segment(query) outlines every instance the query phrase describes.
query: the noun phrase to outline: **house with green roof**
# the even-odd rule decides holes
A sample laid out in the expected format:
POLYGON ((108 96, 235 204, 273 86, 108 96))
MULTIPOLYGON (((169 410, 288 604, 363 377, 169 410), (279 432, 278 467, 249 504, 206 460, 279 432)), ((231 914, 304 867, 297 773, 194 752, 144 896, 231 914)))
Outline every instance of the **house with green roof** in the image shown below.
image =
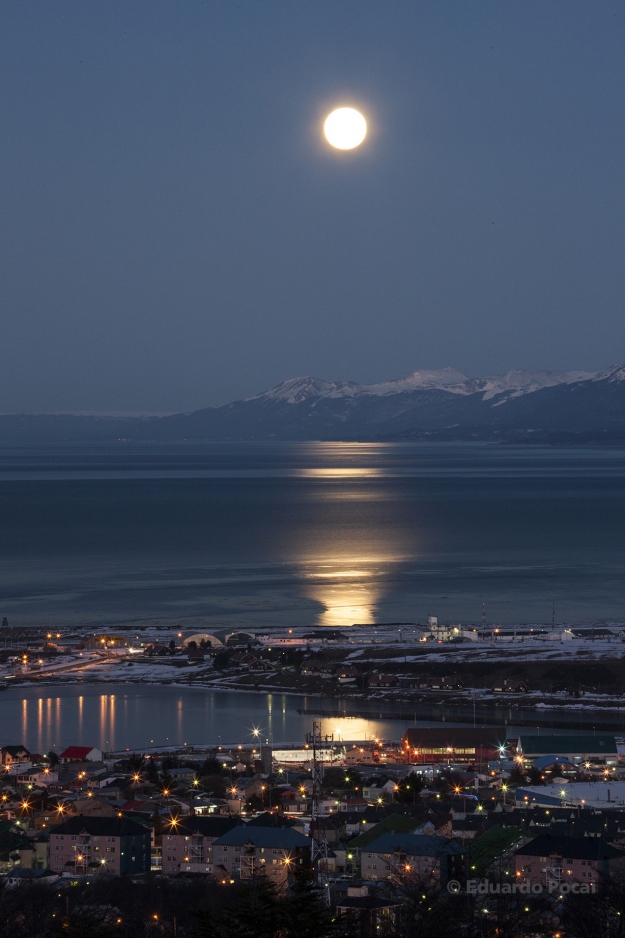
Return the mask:
POLYGON ((517 742, 517 754, 525 760, 532 760, 539 757, 556 753, 576 765, 589 761, 598 761, 607 765, 616 765, 618 760, 618 753, 616 741, 614 735, 608 734, 560 735, 539 735, 521 734, 517 742))

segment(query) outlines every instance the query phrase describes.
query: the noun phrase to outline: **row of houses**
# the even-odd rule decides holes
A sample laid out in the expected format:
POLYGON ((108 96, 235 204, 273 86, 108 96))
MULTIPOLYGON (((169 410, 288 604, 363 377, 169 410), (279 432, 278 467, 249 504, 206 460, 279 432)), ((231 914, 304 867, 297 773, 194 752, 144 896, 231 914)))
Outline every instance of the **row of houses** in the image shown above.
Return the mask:
MULTIPOLYGON (((371 689, 410 689, 442 691, 463 690, 466 682, 457 674, 437 676, 427 675, 407 675, 383 672, 367 672, 354 666, 310 659, 301 664, 300 673, 306 677, 317 677, 328 680, 335 680, 340 684, 355 684, 360 680, 371 689)), ((495 682, 491 688, 493 693, 510 694, 525 694, 529 689, 527 682, 518 679, 504 678, 495 682)))
MULTIPOLYGON (((29 752, 25 746, 19 745, 6 745, 0 748, 0 764, 5 767, 5 771, 15 766, 21 766, 37 764, 41 764, 44 759, 42 754, 29 752)), ((101 761, 103 757, 103 752, 95 747, 87 746, 69 746, 58 755, 58 762, 63 764, 82 761, 95 762, 101 761)))

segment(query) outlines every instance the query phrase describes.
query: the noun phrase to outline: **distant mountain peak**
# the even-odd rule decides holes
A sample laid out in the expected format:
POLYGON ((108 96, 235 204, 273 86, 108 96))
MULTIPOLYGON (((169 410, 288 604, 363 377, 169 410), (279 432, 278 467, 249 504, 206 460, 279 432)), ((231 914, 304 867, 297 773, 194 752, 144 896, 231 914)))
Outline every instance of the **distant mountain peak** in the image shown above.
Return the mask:
POLYGON ((602 371, 598 372, 591 376, 590 376, 593 381, 600 382, 598 381, 620 382, 625 381, 625 365, 614 365, 602 371))
POLYGON ((296 404, 313 397, 327 397, 340 390, 350 386, 350 382, 329 382, 310 375, 285 380, 276 386, 245 400, 250 401, 281 401, 292 404, 296 404))

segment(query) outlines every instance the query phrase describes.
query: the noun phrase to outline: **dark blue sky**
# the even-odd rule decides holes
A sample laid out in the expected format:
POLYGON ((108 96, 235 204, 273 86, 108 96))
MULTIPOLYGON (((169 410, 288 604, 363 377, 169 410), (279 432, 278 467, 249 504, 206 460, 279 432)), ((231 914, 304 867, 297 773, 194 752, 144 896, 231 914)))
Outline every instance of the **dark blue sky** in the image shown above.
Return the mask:
POLYGON ((625 8, 622 2, 416 2, 321 0, 196 2, 32 0, 0 6, 0 299, 0 410, 173 410, 223 403, 299 374, 364 381, 392 378, 422 367, 453 365, 474 376, 520 368, 598 369, 625 358, 624 170, 625 8), (331 152, 321 141, 321 121, 334 105, 353 104, 364 112, 372 129, 364 146, 350 153, 331 152))

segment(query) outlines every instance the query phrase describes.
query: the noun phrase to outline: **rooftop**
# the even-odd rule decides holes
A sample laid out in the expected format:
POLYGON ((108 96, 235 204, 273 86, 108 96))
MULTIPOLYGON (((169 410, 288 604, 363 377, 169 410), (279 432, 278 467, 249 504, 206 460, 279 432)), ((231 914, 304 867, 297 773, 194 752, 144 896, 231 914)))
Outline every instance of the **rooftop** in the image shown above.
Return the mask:
POLYGON ((219 838, 235 827, 241 826, 242 822, 238 819, 225 816, 210 816, 206 817, 190 816, 179 819, 175 824, 167 822, 163 833, 189 836, 197 833, 205 837, 212 837, 219 838))
POLYGON ((387 833, 379 837, 368 845, 366 849, 367 853, 377 853, 388 854, 398 851, 402 851, 411 856, 437 856, 453 854, 463 854, 467 852, 461 845, 454 841, 436 835, 402 834, 387 833))
POLYGON ((527 856, 558 856, 563 858, 580 859, 609 859, 625 856, 624 852, 609 844, 601 838, 591 837, 580 837, 552 836, 545 834, 537 837, 516 850, 514 855, 527 856))
POLYGON ((95 836, 128 836, 149 835, 149 830, 143 825, 125 818, 113 817, 95 817, 79 815, 67 820, 54 828, 53 835, 65 834, 74 835, 85 833, 95 836))
POLYGON ((524 786, 517 788, 515 793, 517 803, 530 802, 541 803, 547 805, 568 805, 594 807, 605 809, 623 808, 625 804, 625 781, 617 781, 613 779, 605 781, 583 782, 571 782, 534 786, 524 786))
POLYGON ((70 759, 78 761, 85 759, 89 753, 95 750, 99 752, 96 747, 90 746, 69 746, 64 751, 59 754, 59 758, 64 759, 70 759))
POLYGON ((531 754, 540 755, 547 755, 555 752, 583 754, 594 753, 617 754, 617 747, 614 735, 599 734, 577 735, 566 736, 562 735, 537 735, 521 734, 517 745, 518 751, 526 756, 531 754))
POLYGON ((240 825, 235 827, 215 841, 215 845, 232 846, 242 846, 246 843, 250 843, 257 847, 264 848, 272 848, 291 849, 311 846, 311 840, 292 828, 254 827, 247 825, 240 825))

